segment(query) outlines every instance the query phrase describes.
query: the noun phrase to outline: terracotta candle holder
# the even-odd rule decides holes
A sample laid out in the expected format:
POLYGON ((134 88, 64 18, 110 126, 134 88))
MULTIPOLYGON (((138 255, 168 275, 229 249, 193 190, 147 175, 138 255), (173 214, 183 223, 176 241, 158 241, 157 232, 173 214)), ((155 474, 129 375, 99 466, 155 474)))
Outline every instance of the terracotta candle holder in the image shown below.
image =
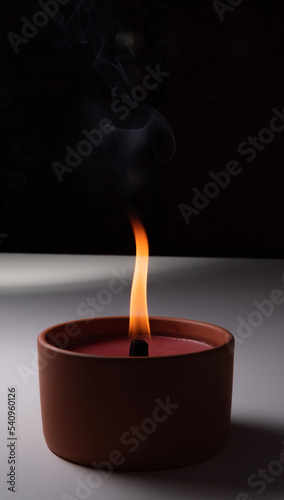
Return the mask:
POLYGON ((90 354, 76 351, 76 346, 103 338, 111 343, 124 337, 128 340, 129 317, 111 317, 79 320, 56 325, 45 330, 38 336, 39 376, 43 431, 48 447, 57 455, 73 462, 93 467, 109 464, 113 469, 126 470, 155 470, 185 466, 205 460, 217 454, 225 445, 229 431, 231 407, 234 349, 234 338, 228 331, 215 325, 182 319, 151 317, 150 324, 153 340, 158 336, 173 339, 194 340, 205 345, 206 350, 177 354, 151 355, 151 343, 148 357, 110 356, 90 354))

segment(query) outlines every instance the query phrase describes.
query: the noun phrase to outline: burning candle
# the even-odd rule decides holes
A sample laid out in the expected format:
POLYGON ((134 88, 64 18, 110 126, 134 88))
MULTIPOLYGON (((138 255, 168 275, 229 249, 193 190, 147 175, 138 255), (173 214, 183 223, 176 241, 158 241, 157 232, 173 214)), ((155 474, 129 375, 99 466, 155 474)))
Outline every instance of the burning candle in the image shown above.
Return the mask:
POLYGON ((109 317, 86 319, 55 325, 42 332, 38 338, 39 376, 43 429, 47 444, 54 453, 68 460, 89 466, 123 470, 156 470, 189 465, 212 457, 224 447, 228 436, 230 420, 232 387, 234 340, 229 332, 220 327, 196 321, 172 318, 149 317, 147 307, 148 242, 144 227, 134 218, 132 224, 136 240, 136 257, 130 304, 130 317, 109 317))

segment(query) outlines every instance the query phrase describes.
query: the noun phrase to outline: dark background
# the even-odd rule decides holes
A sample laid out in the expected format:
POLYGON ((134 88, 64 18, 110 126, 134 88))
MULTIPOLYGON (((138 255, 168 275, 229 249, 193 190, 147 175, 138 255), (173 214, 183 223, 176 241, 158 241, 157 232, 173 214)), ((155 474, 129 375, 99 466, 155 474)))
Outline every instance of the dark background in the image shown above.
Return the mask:
POLYGON ((282 113, 284 106, 283 52, 284 42, 284 3, 280 1, 265 2, 246 0, 224 12, 222 21, 211 1, 195 0, 184 2, 129 0, 71 0, 26 43, 20 43, 17 55, 6 35, 12 32, 21 36, 24 15, 29 20, 42 9, 37 2, 8 1, 1 19, 1 66, 0 99, 1 132, 0 203, 0 252, 15 252, 113 254, 134 254, 134 240, 128 218, 129 208, 139 214, 148 233, 151 255, 192 255, 274 257, 284 257, 283 206, 283 174, 284 132, 279 132, 251 162, 238 152, 239 144, 268 127, 275 107, 282 113), (67 145, 74 149, 83 138, 82 131, 97 128, 100 120, 107 116, 116 128, 70 173, 65 172, 60 183, 51 165, 55 161, 65 164, 67 145), (191 216, 187 225, 179 208, 180 203, 193 207, 194 187, 203 192, 210 179, 209 172, 223 171, 230 160, 236 160, 243 170, 198 213, 191 216), (142 83, 146 66, 156 67, 170 74, 123 120, 111 108, 112 101, 142 83))

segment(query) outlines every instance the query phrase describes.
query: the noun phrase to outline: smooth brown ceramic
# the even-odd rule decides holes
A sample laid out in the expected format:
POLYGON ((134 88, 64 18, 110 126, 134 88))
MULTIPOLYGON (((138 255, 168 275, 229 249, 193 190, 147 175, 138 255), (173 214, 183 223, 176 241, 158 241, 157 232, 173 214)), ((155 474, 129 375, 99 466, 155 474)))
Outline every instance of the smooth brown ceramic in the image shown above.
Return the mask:
POLYGON ((70 461, 89 466, 108 462, 114 469, 127 470, 149 470, 173 468, 192 464, 212 457, 224 447, 228 436, 230 421, 233 371, 234 339, 229 332, 218 326, 200 322, 182 319, 151 317, 150 322, 152 334, 190 338, 210 343, 214 348, 202 352, 169 356, 141 358, 137 357, 102 357, 68 351, 71 342, 77 339, 98 334, 128 334, 128 317, 110 317, 78 320, 53 326, 40 334, 38 340, 40 395, 44 436, 48 446, 54 453, 70 461))

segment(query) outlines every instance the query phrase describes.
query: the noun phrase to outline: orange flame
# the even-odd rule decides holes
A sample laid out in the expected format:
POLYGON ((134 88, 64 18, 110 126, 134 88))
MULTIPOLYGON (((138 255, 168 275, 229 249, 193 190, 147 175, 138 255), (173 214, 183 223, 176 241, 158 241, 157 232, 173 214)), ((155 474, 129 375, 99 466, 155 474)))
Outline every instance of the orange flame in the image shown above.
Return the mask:
POLYGON ((148 270, 149 250, 148 239, 144 227, 138 219, 133 217, 130 219, 135 238, 136 248, 136 258, 130 298, 130 312, 129 335, 132 338, 146 336, 150 337, 150 330, 147 301, 147 278, 148 270))

